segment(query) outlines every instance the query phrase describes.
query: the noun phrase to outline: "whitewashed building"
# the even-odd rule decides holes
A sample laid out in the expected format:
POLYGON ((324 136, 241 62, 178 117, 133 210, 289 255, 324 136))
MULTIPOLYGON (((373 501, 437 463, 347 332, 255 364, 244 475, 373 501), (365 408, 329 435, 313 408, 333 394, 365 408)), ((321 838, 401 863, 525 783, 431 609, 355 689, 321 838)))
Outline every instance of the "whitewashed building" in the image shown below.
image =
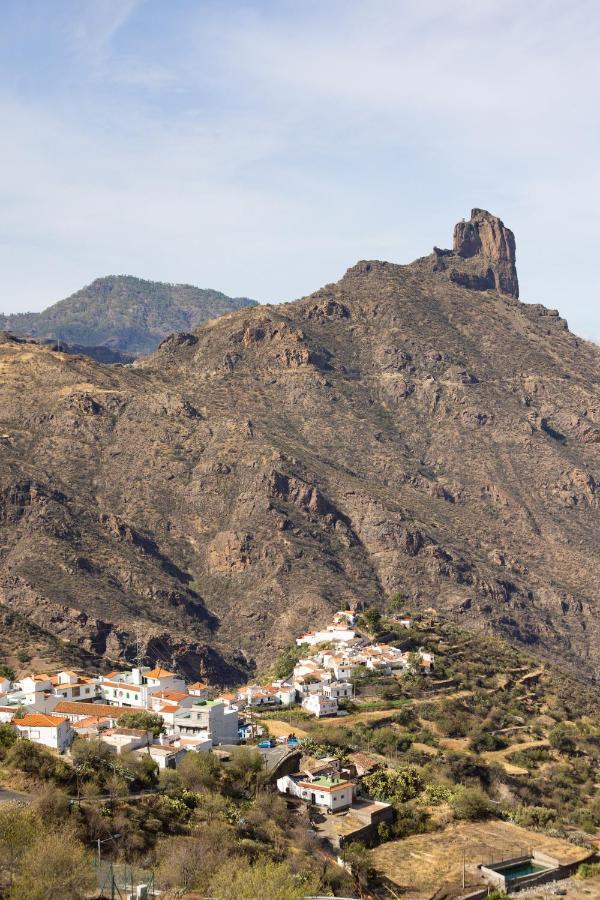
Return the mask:
POLYGON ((287 775, 277 779, 277 787, 280 793, 297 797, 310 803, 323 807, 332 812, 336 812, 350 807, 354 798, 356 789, 352 781, 334 776, 326 776, 322 775, 311 778, 303 775, 287 775))
POLYGON ((302 701, 302 707, 319 718, 325 716, 337 715, 338 709, 338 702, 336 698, 328 697, 323 694, 307 694, 302 701))
POLYGON ((181 710, 174 720, 175 733, 183 737, 190 736, 202 736, 212 741, 213 745, 226 744, 235 744, 239 743, 238 726, 238 713, 237 709, 227 707, 221 700, 199 700, 190 707, 181 710))
POLYGON ((41 713, 26 714, 22 719, 13 720, 13 724, 19 732, 20 737, 25 738, 33 742, 38 743, 62 753, 69 748, 75 736, 75 733, 66 719, 41 713))

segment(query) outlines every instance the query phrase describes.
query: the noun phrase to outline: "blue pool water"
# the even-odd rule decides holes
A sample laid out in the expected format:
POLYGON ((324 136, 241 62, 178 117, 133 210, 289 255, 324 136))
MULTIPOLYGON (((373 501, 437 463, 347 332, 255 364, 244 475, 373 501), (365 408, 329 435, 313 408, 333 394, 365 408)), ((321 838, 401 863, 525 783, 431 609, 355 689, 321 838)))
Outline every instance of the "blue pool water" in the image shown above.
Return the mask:
POLYGON ((538 865, 532 862, 518 864, 497 870, 502 875, 509 881, 526 876, 540 873, 541 872, 546 871, 547 867, 538 865))

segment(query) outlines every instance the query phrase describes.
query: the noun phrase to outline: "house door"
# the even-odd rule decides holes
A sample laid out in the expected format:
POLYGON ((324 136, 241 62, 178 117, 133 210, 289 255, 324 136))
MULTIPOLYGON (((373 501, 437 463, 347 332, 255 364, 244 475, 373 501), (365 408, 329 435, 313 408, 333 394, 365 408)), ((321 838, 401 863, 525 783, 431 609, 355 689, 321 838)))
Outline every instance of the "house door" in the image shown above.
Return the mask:
POLYGON ((316 794, 313 792, 311 792, 311 803, 316 804, 316 794))

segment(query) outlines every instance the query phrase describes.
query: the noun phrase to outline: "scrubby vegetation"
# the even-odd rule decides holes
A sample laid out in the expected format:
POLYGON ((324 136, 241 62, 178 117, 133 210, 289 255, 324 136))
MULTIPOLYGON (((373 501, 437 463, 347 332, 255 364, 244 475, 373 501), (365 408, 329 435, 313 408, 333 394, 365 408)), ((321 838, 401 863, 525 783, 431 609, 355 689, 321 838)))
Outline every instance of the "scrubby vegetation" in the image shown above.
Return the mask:
MULTIPOLYGON (((100 840, 103 860, 129 864, 154 873, 156 885, 173 897, 195 892, 217 898, 298 898, 317 894, 352 895, 378 884, 367 848, 354 842, 342 850, 346 869, 338 867, 316 831, 310 810, 301 803, 292 807, 272 790, 260 753, 252 746, 241 746, 225 762, 216 754, 188 753, 177 771, 160 771, 148 755, 132 753, 113 754, 100 740, 76 739, 68 760, 26 740, 18 740, 12 727, 0 724, 0 778, 6 787, 30 791, 35 797, 28 806, 10 803, 0 805, 0 890, 9 898, 87 897, 98 876, 95 848, 100 840)), ((366 753, 374 768, 361 780, 364 795, 393 804, 394 821, 380 825, 374 840, 381 842, 432 833, 450 823, 500 817, 523 827, 583 841, 600 827, 600 717, 594 696, 559 673, 546 671, 500 640, 466 634, 451 626, 419 622, 408 633, 384 617, 379 624, 399 643, 425 647, 436 654, 435 676, 377 676, 367 670, 355 678, 355 695, 343 718, 316 720, 302 710, 264 713, 261 718, 266 730, 274 719, 283 719, 299 732, 305 758, 332 756, 347 763, 357 751, 366 753)), ((119 723, 160 733, 162 724, 154 714, 130 711, 119 723)), ((298 655, 293 647, 274 663, 279 673, 290 672, 298 655)), ((596 874, 595 866, 581 866, 579 877, 596 874)))

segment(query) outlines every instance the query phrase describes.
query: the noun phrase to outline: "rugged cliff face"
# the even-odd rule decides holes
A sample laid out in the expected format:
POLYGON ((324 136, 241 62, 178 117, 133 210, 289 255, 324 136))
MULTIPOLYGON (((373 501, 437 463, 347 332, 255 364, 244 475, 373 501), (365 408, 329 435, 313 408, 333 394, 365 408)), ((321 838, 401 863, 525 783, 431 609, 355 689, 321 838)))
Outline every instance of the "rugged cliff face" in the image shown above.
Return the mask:
POLYGON ((447 271, 452 282, 474 290, 493 290, 519 298, 519 288, 516 267, 516 251, 514 235, 499 218, 486 211, 477 208, 472 210, 470 221, 463 220, 454 227, 453 251, 435 248, 429 260, 434 271, 447 271))
POLYGON ((176 659, 191 675, 199 670, 220 682, 240 677, 348 598, 383 605, 391 592, 404 592, 411 607, 435 607, 469 627, 496 630, 594 678, 600 671, 599 599, 600 439, 600 350, 572 335, 556 311, 518 302, 513 235, 494 217, 476 210, 470 222, 457 226, 454 248, 403 266, 377 261, 357 263, 341 280, 291 304, 244 309, 163 341, 157 352, 129 367, 111 367, 6 338, 0 348, 1 395, 0 410, 0 601, 92 657, 133 658, 135 623, 141 626, 149 658, 176 659), (472 278, 491 269, 494 291, 472 278))

